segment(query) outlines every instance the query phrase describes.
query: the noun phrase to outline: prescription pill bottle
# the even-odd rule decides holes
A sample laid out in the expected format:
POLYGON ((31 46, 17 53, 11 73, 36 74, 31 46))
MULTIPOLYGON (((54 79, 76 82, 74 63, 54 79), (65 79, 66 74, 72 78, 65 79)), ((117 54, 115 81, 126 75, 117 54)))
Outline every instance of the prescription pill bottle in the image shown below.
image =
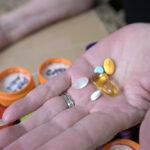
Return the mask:
POLYGON ((116 140, 109 143, 105 145, 102 149, 103 150, 140 150, 140 148, 139 144, 131 140, 127 139, 118 139, 120 140, 116 140))
POLYGON ((50 78, 51 78, 61 73, 62 72, 66 71, 72 64, 73 63, 69 60, 65 58, 61 57, 54 57, 56 58, 52 58, 47 60, 40 65, 38 72, 38 79, 40 84, 44 83, 44 82, 50 78))
POLYGON ((6 108, 1 106, 0 107, 0 130, 7 127, 12 125, 13 124, 8 124, 3 122, 2 120, 2 116, 6 108))
POLYGON ((11 67, 13 68, 9 68, 1 72, 0 73, 0 105, 7 107, 13 103, 14 102, 25 96, 28 93, 35 87, 35 84, 33 79, 30 73, 27 69, 20 67, 11 67))

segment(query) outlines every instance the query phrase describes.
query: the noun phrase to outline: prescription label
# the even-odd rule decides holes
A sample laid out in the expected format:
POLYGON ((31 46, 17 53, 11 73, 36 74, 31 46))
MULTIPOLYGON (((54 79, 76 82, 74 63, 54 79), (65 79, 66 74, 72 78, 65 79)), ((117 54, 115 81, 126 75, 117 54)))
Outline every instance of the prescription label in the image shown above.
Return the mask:
POLYGON ((46 79, 48 79, 57 75, 65 71, 69 68, 69 66, 63 63, 55 63, 51 64, 44 68, 42 72, 42 76, 46 79))
POLYGON ((11 74, 10 74, 4 78, 0 81, 0 91, 7 92, 15 92, 20 90, 24 88, 27 84, 29 80, 29 79, 28 75, 27 75, 23 73, 13 73, 11 74))

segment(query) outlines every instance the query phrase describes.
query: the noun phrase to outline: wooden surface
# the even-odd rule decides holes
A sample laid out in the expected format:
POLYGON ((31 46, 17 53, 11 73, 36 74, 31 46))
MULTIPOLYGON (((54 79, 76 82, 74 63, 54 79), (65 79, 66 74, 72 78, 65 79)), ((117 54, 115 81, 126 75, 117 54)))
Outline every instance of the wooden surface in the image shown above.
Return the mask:
POLYGON ((95 11, 90 11, 85 13, 84 13, 77 16, 60 22, 49 26, 46 28, 40 31, 29 36, 8 48, 0 53, 0 71, 6 68, 13 66, 21 66, 27 68, 31 72, 37 72, 39 65, 44 61, 49 58, 56 57, 64 57, 69 59, 73 61, 78 57, 84 53, 84 50, 87 44, 91 43, 91 42, 100 40, 104 38, 107 34, 107 32, 99 19, 96 14, 95 11))

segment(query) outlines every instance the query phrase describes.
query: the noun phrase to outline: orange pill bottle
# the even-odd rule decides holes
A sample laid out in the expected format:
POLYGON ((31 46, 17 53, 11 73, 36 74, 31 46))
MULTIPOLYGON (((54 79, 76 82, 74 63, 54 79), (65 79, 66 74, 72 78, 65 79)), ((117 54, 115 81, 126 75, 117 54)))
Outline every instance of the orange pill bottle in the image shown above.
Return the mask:
POLYGON ((139 144, 131 140, 127 139, 118 139, 120 140, 116 140, 109 143, 105 145, 102 149, 103 150, 125 150, 123 149, 128 150, 140 150, 140 148, 139 144))
POLYGON ((52 58, 45 61, 41 64, 38 70, 38 79, 40 84, 44 83, 44 82, 50 78, 55 76, 62 72, 63 72, 67 69, 72 65, 72 62, 69 60, 65 58, 61 57, 54 57, 56 58, 52 58))
POLYGON ((22 67, 14 67, 6 69, 1 72, 0 73, 0 105, 5 106, 3 107, 8 107, 10 105, 14 102, 22 98, 27 94, 34 88, 35 88, 35 84, 33 79, 29 71, 26 69, 22 67))

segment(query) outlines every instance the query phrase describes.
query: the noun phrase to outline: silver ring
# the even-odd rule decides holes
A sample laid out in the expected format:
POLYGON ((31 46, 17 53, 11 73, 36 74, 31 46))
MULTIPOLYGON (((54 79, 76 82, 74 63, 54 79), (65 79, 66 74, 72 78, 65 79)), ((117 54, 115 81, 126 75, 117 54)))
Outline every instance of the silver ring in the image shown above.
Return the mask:
POLYGON ((68 93, 65 93, 62 95, 68 107, 69 108, 73 107, 75 105, 71 97, 68 93))

